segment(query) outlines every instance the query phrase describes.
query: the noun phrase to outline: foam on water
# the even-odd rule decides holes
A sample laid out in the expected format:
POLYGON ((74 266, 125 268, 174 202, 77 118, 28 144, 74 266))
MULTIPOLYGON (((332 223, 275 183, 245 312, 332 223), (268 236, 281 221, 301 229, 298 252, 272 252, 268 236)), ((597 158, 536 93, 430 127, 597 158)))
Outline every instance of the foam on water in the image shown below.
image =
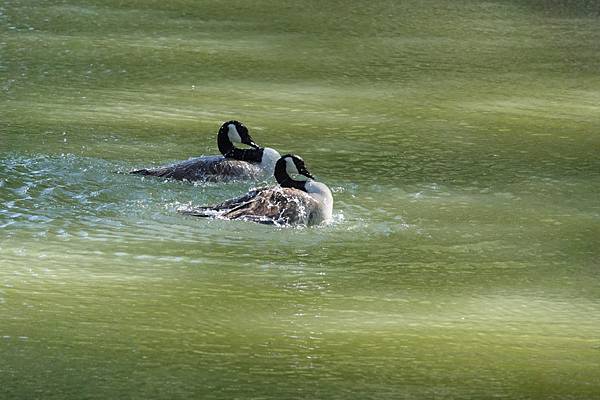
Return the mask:
MULTIPOLYGON (((223 229, 255 231, 251 234, 260 240, 266 228, 240 222, 231 222, 221 225, 205 220, 189 218, 177 214, 177 210, 189 208, 193 205, 212 203, 229 197, 236 196, 248 190, 248 184, 241 182, 224 185, 210 182, 192 184, 173 181, 132 176, 122 173, 131 169, 130 164, 68 154, 57 156, 35 154, 26 156, 10 154, 0 160, 0 173, 4 177, 0 186, 2 205, 0 212, 0 224, 8 236, 21 232, 29 232, 35 236, 45 237, 49 235, 65 239, 76 237, 87 240, 131 240, 140 241, 160 235, 166 239, 175 240, 192 240, 198 232, 220 235, 223 229)), ((365 233, 388 233, 392 227, 389 223, 371 222, 371 215, 383 214, 378 217, 387 218, 383 209, 373 214, 366 208, 353 205, 343 198, 354 197, 359 189, 355 183, 333 185, 334 198, 334 218, 330 226, 318 226, 311 229, 303 236, 336 234, 340 232, 361 230, 365 233)), ((406 225, 400 224, 399 228, 406 229, 406 225)))

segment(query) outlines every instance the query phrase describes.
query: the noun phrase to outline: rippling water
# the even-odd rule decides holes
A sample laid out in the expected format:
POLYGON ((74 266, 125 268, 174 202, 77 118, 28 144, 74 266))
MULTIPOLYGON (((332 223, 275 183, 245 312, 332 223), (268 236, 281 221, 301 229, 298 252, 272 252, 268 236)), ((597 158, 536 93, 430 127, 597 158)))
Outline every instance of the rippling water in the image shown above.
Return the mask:
POLYGON ((599 8, 594 1, 476 1, 274 2, 36 1, 10 0, 0 6, 0 204, 0 399, 163 398, 391 398, 595 398, 600 396, 600 284, 598 274, 600 223, 600 151, 599 8), (258 143, 303 156, 312 172, 333 190, 335 222, 325 227, 277 228, 250 223, 191 218, 177 213, 179 207, 215 203, 267 183, 191 184, 126 175, 129 170, 216 152, 215 135, 221 122, 235 117, 245 122, 258 143))

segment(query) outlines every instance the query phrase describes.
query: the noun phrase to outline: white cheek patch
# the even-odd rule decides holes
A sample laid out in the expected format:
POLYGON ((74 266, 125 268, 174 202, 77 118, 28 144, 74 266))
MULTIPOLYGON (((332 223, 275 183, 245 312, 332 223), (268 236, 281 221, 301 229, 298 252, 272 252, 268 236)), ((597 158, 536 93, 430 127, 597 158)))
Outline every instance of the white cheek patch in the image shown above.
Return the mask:
POLYGON ((291 177, 298 174, 298 171, 292 159, 290 158, 286 158, 286 173, 291 177))
POLYGON ((234 124, 229 124, 228 127, 228 136, 229 140, 233 143, 241 143, 242 141, 240 136, 234 124))
POLYGON ((298 170, 295 164, 291 158, 286 158, 286 172, 289 176, 295 180, 300 181, 305 181, 309 179, 306 176, 299 174, 298 170))

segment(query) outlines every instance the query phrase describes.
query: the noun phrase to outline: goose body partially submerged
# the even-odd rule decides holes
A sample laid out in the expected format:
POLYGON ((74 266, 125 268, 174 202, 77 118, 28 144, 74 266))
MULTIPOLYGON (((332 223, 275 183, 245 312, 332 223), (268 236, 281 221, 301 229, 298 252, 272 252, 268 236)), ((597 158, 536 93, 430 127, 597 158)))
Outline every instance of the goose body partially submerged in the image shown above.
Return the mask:
POLYGON ((284 225, 315 225, 331 221, 333 209, 333 199, 330 189, 324 184, 316 181, 306 168, 302 159, 297 156, 289 154, 283 156, 277 161, 274 174, 279 186, 255 189, 240 197, 225 201, 217 205, 206 207, 198 207, 186 210, 180 210, 183 214, 202 217, 210 217, 231 220, 246 220, 265 224, 284 225))
POLYGON ((133 174, 179 180, 196 181, 206 181, 221 182, 233 180, 257 180, 266 178, 272 175, 276 161, 281 157, 275 149, 260 147, 254 142, 247 129, 242 123, 233 120, 223 123, 217 135, 217 144, 222 155, 208 156, 193 158, 177 163, 155 168, 134 170, 129 173, 133 174), (251 147, 244 149, 236 147, 235 144, 244 144, 251 147))

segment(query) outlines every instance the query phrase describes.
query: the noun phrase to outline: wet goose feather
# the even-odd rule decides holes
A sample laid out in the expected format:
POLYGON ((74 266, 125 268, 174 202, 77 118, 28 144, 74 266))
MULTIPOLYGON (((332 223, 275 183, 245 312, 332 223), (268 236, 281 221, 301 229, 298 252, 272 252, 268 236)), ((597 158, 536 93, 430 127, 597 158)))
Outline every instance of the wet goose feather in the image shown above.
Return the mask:
POLYGON ((259 165, 253 164, 243 161, 227 158, 220 156, 209 156, 194 158, 178 163, 151 169, 142 169, 132 172, 139 175, 159 177, 169 179, 195 181, 206 181, 210 182, 221 181, 227 181, 237 179, 241 177, 252 179, 259 179, 264 172, 259 165))
POLYGON ((253 190, 243 196, 209 207, 201 207, 181 211, 185 214, 202 217, 213 217, 234 220, 243 220, 276 225, 311 225, 316 216, 316 211, 319 207, 318 201, 307 193, 295 188, 271 187, 269 188, 261 188, 253 190))
POLYGON ((280 186, 255 189, 242 196, 228 200, 213 206, 204 206, 178 210, 182 213, 199 217, 210 217, 231 220, 242 220, 277 225, 311 225, 329 221, 332 213, 333 200, 330 190, 326 185, 314 181, 312 176, 306 168, 302 159, 293 155, 285 155, 278 160, 275 167, 275 177, 280 186), (297 179, 292 178, 297 175, 297 179))

